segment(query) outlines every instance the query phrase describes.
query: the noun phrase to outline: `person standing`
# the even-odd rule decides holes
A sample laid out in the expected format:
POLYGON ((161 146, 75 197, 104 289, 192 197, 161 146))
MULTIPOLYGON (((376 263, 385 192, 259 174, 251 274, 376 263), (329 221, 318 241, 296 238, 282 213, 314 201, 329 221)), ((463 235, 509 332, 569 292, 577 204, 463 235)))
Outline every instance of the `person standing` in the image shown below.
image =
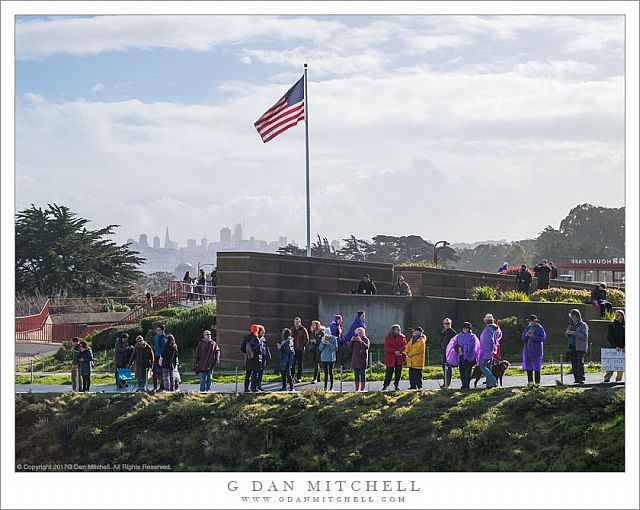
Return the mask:
POLYGON ((569 314, 570 321, 565 333, 569 343, 569 350, 575 384, 584 384, 585 380, 584 369, 584 357, 588 347, 588 340, 589 330, 588 326, 582 319, 579 309, 572 309, 569 314))
POLYGON ((80 364, 79 357, 80 353, 79 342, 79 337, 73 337, 71 342, 72 344, 72 348, 71 352, 72 356, 71 371, 71 375, 72 391, 82 391, 82 388, 80 372, 80 364))
POLYGON ((597 285, 591 292, 591 304, 592 304, 599 309, 601 318, 605 316, 605 313, 611 313, 613 307, 611 303, 607 299, 606 283, 603 282, 597 285))
POLYGON ((361 327, 366 330, 365 319, 365 311, 358 311, 354 320, 346 333, 338 343, 339 347, 337 355, 339 365, 344 366, 348 360, 352 357, 351 340, 354 336, 357 329, 361 327))
POLYGON ((350 339, 350 344, 352 352, 352 367, 354 372, 355 382, 355 391, 365 391, 366 379, 366 370, 368 366, 369 356, 370 340, 366 337, 364 328, 360 327, 356 329, 354 336, 350 339))
POLYGON ((524 293, 528 295, 529 294, 532 281, 532 276, 525 264, 522 264, 520 270, 516 276, 517 290, 524 293))
POLYGON ((193 353, 195 361, 195 372, 199 375, 201 392, 206 392, 210 391, 212 382, 212 374, 214 366, 220 362, 220 349, 217 343, 213 340, 212 335, 210 330, 204 330, 202 339, 200 340, 193 353))
POLYGON ((541 290, 548 289, 550 284, 550 275, 552 270, 548 263, 548 259, 543 259, 543 261, 535 266, 534 267, 534 273, 537 278, 537 290, 541 290))
POLYGON ((186 271, 182 281, 183 282, 182 286, 182 290, 186 293, 186 300, 187 304, 190 299, 193 299, 195 305, 195 295, 193 289, 194 278, 190 275, 190 271, 186 271))
POLYGON ((261 357, 261 362, 258 373, 257 389, 260 393, 265 391, 262 386, 262 382, 264 371, 267 361, 271 359, 271 352, 268 346, 266 338, 266 330, 263 325, 258 325, 258 339, 260 347, 261 357))
POLYGON ((324 329, 319 321, 315 320, 311 322, 309 333, 309 342, 306 347, 306 350, 310 355, 314 369, 312 383, 314 384, 321 381, 320 374, 321 353, 320 352, 319 346, 324 337, 324 329))
POLYGON ((486 378, 486 385, 487 389, 497 386, 497 381, 492 372, 493 359, 494 355, 497 351, 499 337, 498 333, 500 329, 494 322, 494 318, 492 314, 486 314, 484 318, 485 326, 481 334, 479 341, 479 349, 477 361, 479 367, 481 371, 486 378))
POLYGON ((550 277, 552 279, 557 279, 558 275, 558 270, 554 263, 551 261, 549 261, 549 266, 551 270, 550 277))
POLYGON ((393 294, 399 296, 413 296, 409 285, 405 280, 403 276, 399 276, 397 281, 393 287, 393 294))
MULTIPOLYGON (((625 316, 623 310, 617 310, 615 313, 615 317, 611 324, 608 326, 607 339, 610 347, 623 352, 625 351, 625 316)), ((609 384, 612 374, 613 376, 613 371, 606 371, 604 378, 604 382, 609 384)), ((616 382, 621 382, 623 377, 624 371, 616 371, 616 382)))
POLYGON ((288 383, 289 391, 294 391, 292 374, 295 357, 295 348, 293 340, 291 336, 291 330, 288 328, 283 328, 281 340, 277 344, 277 348, 279 352, 278 361, 280 371, 282 379, 282 384, 281 391, 286 391, 288 383))
POLYGON ((533 383, 539 385, 541 377, 541 370, 543 358, 543 343, 546 339, 546 333, 539 321, 536 315, 532 315, 527 319, 528 323, 522 334, 522 339, 524 343, 522 354, 522 369, 526 371, 529 385, 533 383))
POLYGON ((337 341, 340 342, 342 335, 342 324, 343 320, 341 315, 334 315, 334 320, 330 323, 330 327, 331 335, 336 337, 337 341))
POLYGON ((250 328, 250 333, 244 337, 241 347, 242 352, 246 354, 246 368, 244 384, 244 392, 247 393, 250 389, 254 394, 257 390, 258 372, 262 363, 262 356, 258 337, 259 327, 257 324, 252 324, 250 328))
POLYGON ((131 355, 132 348, 129 344, 129 336, 127 333, 123 333, 115 342, 114 355, 114 363, 116 370, 115 374, 116 386, 119 389, 123 388, 124 386, 118 378, 118 369, 126 368, 131 355))
POLYGON ((165 326, 162 324, 156 328, 156 333, 154 337, 154 362, 152 374, 153 382, 153 392, 164 389, 162 374, 162 368, 159 363, 159 359, 162 355, 162 351, 166 342, 167 336, 165 330, 165 326))
POLYGON ((406 337, 402 334, 400 325, 394 324, 387 335, 384 342, 384 352, 385 376, 382 390, 385 391, 388 387, 394 375, 394 389, 398 392, 402 373, 402 369, 407 360, 406 348, 407 344, 406 337))
POLYGON ((135 375, 138 382, 138 387, 137 391, 147 391, 148 373, 149 369, 154 366, 154 351, 141 335, 136 336, 136 345, 133 350, 129 363, 129 367, 136 363, 135 375))
POLYGON ((303 357, 305 348, 309 341, 309 334, 306 328, 302 325, 302 321, 300 317, 294 317, 294 326, 292 330, 292 335, 294 343, 295 355, 294 367, 292 369, 292 377, 295 383, 299 383, 301 381, 303 369, 303 357), (294 378, 294 373, 297 366, 297 374, 294 378))
POLYGON ((196 292, 198 296, 200 302, 203 303, 205 299, 206 275, 204 269, 200 269, 198 276, 196 280, 196 292))
POLYGON ((80 373, 82 380, 82 386, 80 391, 85 392, 89 392, 90 388, 92 366, 93 367, 95 363, 91 349, 86 342, 79 342, 79 355, 80 373))
MULTIPOLYGON (((440 387, 444 389, 450 388, 452 376, 452 366, 447 361, 447 347, 451 339, 458 333, 452 327, 452 320, 446 317, 443 321, 443 328, 440 333, 440 344, 442 356, 442 364, 444 379, 444 384, 440 387)), ((458 366, 457 361, 454 366, 458 366)))
POLYGON ((174 371, 177 365, 178 353, 177 345, 173 335, 169 334, 163 348, 160 364, 162 368, 163 386, 165 391, 173 391, 175 386, 174 375, 174 371))
POLYGON ((471 322, 464 322, 462 325, 462 332, 457 334, 450 342, 453 346, 458 356, 462 389, 469 389, 471 377, 472 369, 476 362, 478 356, 479 346, 479 340, 473 332, 471 322))
POLYGON ((411 339, 407 342, 406 349, 406 361, 409 373, 410 389, 422 389, 422 372, 425 360, 426 338, 421 327, 415 327, 413 331, 411 339))
POLYGON ((361 281, 359 283, 357 291, 357 294, 366 295, 373 295, 377 294, 377 290, 375 285, 372 280, 369 274, 364 274, 361 281))
POLYGON ((336 360, 336 353, 338 348, 337 339, 336 337, 332 335, 330 328, 325 328, 323 332, 323 337, 319 344, 318 349, 320 353, 320 357, 324 374, 324 390, 327 390, 328 379, 329 381, 329 391, 333 391, 334 376, 333 372, 334 364, 336 360))

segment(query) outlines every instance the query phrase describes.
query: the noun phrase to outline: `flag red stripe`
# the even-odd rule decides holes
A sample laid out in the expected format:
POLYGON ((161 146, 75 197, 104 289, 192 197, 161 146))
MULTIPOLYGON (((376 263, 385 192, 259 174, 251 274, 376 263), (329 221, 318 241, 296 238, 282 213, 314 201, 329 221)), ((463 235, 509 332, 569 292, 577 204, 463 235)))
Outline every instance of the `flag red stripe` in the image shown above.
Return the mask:
POLYGON ((300 115, 304 115, 304 110, 297 110, 288 115, 284 118, 280 119, 276 122, 270 124, 262 129, 259 129, 259 133, 263 136, 268 136, 271 132, 290 121, 296 118, 300 115))
POLYGON ((264 144, 290 128, 296 126, 299 121, 304 120, 304 113, 302 113, 296 120, 288 125, 287 125, 281 129, 271 134, 264 138, 263 139, 264 144))
POLYGON ((286 102, 287 101, 280 101, 266 112, 257 120, 255 124, 257 124, 275 114, 288 106, 286 102))
POLYGON ((257 128, 259 132, 266 130, 269 130, 274 123, 278 122, 282 119, 298 113, 298 112, 303 110, 304 104, 300 103, 294 107, 289 108, 285 111, 282 111, 270 118, 265 120, 260 126, 256 125, 255 127, 257 128))

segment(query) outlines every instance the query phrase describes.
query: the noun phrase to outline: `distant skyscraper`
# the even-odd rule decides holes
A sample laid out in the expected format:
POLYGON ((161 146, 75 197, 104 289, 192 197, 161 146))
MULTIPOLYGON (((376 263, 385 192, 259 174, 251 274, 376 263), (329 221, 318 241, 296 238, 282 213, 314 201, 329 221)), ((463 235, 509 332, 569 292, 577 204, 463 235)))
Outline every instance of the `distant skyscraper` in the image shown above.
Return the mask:
POLYGON ((206 251, 208 247, 208 239, 204 237, 201 240, 200 249, 206 251))
POLYGON ((234 228, 233 240, 236 245, 239 245, 240 243, 243 239, 243 229, 241 224, 236 224, 234 228))
POLYGON ((148 236, 144 233, 139 236, 139 245, 140 249, 144 249, 149 247, 147 237, 148 236))
POLYGON ((164 247, 165 249, 169 249, 172 247, 171 242, 169 236, 169 232, 168 227, 167 225, 166 230, 164 243, 164 247))
POLYGON ((194 239, 188 239, 187 242, 187 249, 195 249, 196 247, 196 240, 194 239))
POLYGON ((155 249, 159 249, 160 247, 160 238, 157 236, 155 236, 153 240, 153 248, 155 249))
POLYGON ((230 244, 231 242, 231 231, 229 228, 225 227, 224 228, 220 230, 220 242, 224 244, 230 244))
POLYGON ((288 243, 287 242, 287 236, 280 236, 278 242, 278 246, 281 247, 286 247, 288 243))

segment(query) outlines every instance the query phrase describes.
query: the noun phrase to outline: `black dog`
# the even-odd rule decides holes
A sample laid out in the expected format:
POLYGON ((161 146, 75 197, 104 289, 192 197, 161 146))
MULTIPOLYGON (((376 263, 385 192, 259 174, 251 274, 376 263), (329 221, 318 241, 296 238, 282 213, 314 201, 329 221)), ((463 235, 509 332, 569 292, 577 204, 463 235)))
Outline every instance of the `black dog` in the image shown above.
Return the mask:
MULTIPOLYGON (((499 385, 503 387, 503 377, 510 365, 509 361, 505 360, 500 361, 492 366, 492 372, 494 376, 497 380, 499 385)), ((472 375, 472 379, 474 379, 474 387, 477 387, 478 380, 483 377, 480 367, 476 365, 474 368, 472 375)))

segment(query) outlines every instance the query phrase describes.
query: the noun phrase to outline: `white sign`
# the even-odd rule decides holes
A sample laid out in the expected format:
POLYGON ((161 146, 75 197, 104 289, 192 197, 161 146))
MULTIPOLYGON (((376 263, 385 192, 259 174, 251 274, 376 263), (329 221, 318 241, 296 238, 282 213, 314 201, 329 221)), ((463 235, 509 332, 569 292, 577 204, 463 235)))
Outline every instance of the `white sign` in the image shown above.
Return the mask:
POLYGON ((625 353, 616 349, 608 348, 601 348, 601 369, 605 371, 625 371, 625 353))

